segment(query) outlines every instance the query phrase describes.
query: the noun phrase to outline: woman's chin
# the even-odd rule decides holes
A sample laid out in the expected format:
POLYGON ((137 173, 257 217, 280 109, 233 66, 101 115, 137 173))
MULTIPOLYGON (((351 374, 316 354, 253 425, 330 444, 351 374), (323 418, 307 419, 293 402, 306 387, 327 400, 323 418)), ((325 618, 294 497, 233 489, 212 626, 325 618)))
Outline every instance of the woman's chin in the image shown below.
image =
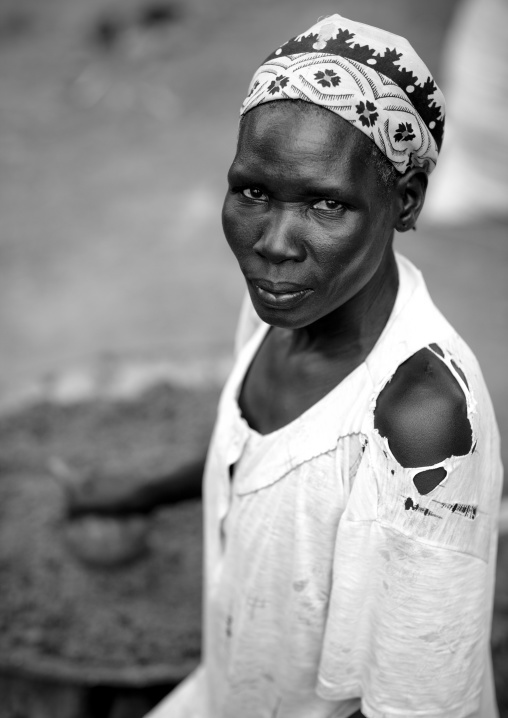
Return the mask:
POLYGON ((267 324, 280 328, 291 329, 300 329, 311 324, 314 320, 312 313, 300 306, 291 308, 270 307, 251 296, 254 308, 260 319, 267 324))

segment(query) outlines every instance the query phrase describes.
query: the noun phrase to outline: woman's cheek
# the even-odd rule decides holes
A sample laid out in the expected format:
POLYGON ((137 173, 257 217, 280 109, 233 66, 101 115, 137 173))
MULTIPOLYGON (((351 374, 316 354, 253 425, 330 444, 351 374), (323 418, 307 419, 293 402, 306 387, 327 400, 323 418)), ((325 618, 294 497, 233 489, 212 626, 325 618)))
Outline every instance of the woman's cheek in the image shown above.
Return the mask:
POLYGON ((228 194, 225 199, 222 210, 222 215, 221 215, 223 230, 227 240, 229 243, 229 238, 232 216, 232 210, 231 203, 232 199, 230 195, 228 194))
POLYGON ((222 224, 224 233, 227 241, 232 250, 235 251, 235 246, 238 242, 239 236, 239 224, 236 213, 231 206, 231 200, 226 199, 223 209, 222 216, 222 224))
POLYGON ((226 202, 224 206, 222 217, 223 230, 227 241, 235 256, 239 257, 248 253, 250 249, 256 242, 256 237, 262 229, 259 227, 259 223, 254 213, 245 211, 245 208, 234 206, 233 202, 226 202))

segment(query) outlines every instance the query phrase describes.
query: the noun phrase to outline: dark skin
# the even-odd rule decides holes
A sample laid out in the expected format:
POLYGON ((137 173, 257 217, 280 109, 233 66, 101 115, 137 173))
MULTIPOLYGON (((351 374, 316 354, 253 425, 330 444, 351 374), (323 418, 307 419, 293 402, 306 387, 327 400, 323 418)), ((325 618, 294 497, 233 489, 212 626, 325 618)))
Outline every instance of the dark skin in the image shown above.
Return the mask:
POLYGON ((202 482, 205 460, 204 454, 194 461, 180 467, 169 475, 154 476, 149 478, 134 476, 123 476, 121 481, 115 476, 88 475, 66 483, 68 514, 71 518, 89 514, 120 517, 135 514, 147 514, 161 506, 199 498, 202 492, 202 482))
POLYGON ((237 153, 228 175, 230 187, 223 208, 224 233, 243 271, 255 310, 271 327, 247 374, 240 396, 240 408, 251 426, 264 435, 286 425, 316 403, 365 360, 384 328, 394 303, 399 283, 392 246, 394 229, 409 229, 415 222, 423 202, 427 178, 419 171, 412 171, 400 178, 391 192, 380 186, 378 174, 369 159, 371 150, 368 138, 338 116, 311 105, 294 108, 293 103, 279 102, 253 109, 242 122, 237 153), (277 294, 292 294, 291 289, 307 290, 301 301, 277 303, 277 294))
POLYGON ((444 363, 427 347, 412 356, 408 361, 401 365, 378 398, 376 410, 376 427, 382 435, 389 438, 391 452, 400 464, 406 468, 432 465, 452 456, 466 455, 471 449, 472 441, 471 429, 467 415, 467 405, 463 391, 444 363), (414 440, 415 435, 419 437, 418 441, 414 440))

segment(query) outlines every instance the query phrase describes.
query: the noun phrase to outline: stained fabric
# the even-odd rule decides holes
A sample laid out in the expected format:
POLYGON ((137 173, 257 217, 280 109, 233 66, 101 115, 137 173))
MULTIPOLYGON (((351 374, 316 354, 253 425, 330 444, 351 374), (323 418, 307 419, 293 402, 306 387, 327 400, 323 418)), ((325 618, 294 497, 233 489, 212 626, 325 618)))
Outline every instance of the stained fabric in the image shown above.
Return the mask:
POLYGON ((420 167, 430 174, 434 169, 442 142, 444 127, 444 98, 426 66, 406 39, 383 30, 352 21, 335 14, 321 20, 305 32, 284 44, 268 57, 256 72, 251 82, 248 95, 241 108, 241 116, 259 104, 285 99, 303 100, 323 107, 339 115, 368 136, 401 174, 413 166, 420 167))
POLYGON ((497 539, 497 520, 502 480, 497 429, 491 403, 477 363, 468 347, 433 305, 420 274, 409 261, 398 255, 399 291, 390 319, 368 358, 326 396, 291 423, 265 436, 251 429, 241 415, 237 400, 243 379, 269 328, 258 320, 247 302, 238 334, 240 349, 236 363, 222 395, 205 474, 205 627, 202 665, 149 718, 347 718, 360 708, 367 718, 496 718, 489 645, 497 539), (402 468, 373 424, 377 398, 401 364, 418 351, 435 343, 440 348, 436 353, 462 385, 474 439, 470 453, 441 462, 447 476, 426 495, 421 495, 413 480, 418 469, 402 468))

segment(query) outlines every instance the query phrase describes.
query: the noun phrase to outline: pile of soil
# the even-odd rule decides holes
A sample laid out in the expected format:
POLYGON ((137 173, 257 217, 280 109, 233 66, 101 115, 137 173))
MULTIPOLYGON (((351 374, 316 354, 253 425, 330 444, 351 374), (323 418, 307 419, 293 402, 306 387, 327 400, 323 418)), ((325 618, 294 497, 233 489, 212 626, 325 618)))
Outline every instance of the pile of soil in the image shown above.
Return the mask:
MULTIPOLYGON (((144 684, 179 680, 195 666, 200 655, 202 550, 201 501, 189 501, 137 518, 147 549, 130 563, 91 564, 75 553, 68 541, 69 522, 64 491, 47 470, 48 461, 57 456, 75 468, 118 477, 136 472, 145 477, 165 474, 202 454, 211 434, 219 392, 214 388, 194 389, 160 384, 133 401, 92 400, 66 407, 53 403, 40 403, 0 418, 0 633, 0 670, 13 667, 53 677, 57 675, 84 682, 144 684)), ((122 519, 95 519, 95 543, 111 538, 111 523, 122 519), (102 520, 107 530, 96 532, 102 520)))

